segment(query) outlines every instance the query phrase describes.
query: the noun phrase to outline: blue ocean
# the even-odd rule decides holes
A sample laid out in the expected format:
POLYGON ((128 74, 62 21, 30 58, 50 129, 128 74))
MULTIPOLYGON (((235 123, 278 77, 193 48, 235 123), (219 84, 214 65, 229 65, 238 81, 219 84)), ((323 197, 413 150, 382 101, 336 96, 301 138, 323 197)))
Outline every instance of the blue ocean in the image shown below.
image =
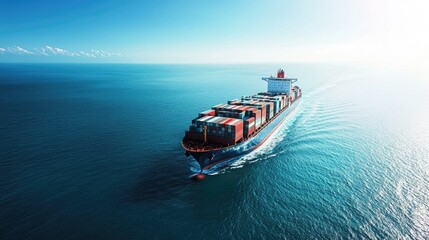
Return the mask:
POLYGON ((0 64, 0 239, 306 239, 429 239, 429 79, 426 70, 404 67, 317 63, 211 65, 88 64, 0 64), (273 75, 279 67, 285 68, 287 76, 299 78, 297 84, 303 89, 303 98, 297 109, 263 147, 227 166, 212 172, 202 181, 191 181, 196 166, 181 147, 181 140, 192 119, 212 106, 241 96, 265 91, 267 85, 260 77, 273 75))

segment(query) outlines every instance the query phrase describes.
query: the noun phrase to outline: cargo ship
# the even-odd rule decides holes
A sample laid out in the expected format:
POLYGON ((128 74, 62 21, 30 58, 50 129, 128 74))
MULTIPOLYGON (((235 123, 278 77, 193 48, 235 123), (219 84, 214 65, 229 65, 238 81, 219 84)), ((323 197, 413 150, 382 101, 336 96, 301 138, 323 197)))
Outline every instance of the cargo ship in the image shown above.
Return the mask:
POLYGON ((297 106, 301 99, 302 93, 300 88, 292 85, 297 81, 297 78, 287 78, 283 69, 279 69, 276 76, 264 77, 261 79, 267 82, 268 87, 266 92, 261 92, 257 94, 249 96, 243 96, 239 99, 230 100, 225 104, 219 104, 214 106, 210 109, 199 113, 198 117, 192 120, 192 124, 185 133, 182 143, 186 156, 192 156, 198 163, 200 167, 200 171, 203 173, 215 167, 226 164, 230 164, 235 160, 255 150, 264 144, 277 129, 283 124, 287 117, 297 106))

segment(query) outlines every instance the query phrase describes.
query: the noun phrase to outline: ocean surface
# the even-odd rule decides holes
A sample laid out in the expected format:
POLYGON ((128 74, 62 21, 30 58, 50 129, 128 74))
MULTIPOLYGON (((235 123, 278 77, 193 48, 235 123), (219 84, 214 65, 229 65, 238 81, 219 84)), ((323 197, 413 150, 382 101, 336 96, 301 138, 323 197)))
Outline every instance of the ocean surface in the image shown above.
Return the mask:
POLYGON ((293 239, 368 239, 429 239, 429 75, 421 70, 408 67, 364 66, 341 64, 303 64, 277 65, 188 65, 64 64, 0 64, 0 239, 293 239), (213 172, 202 181, 191 181, 194 163, 184 155, 180 142, 191 121, 199 112, 232 99, 266 90, 266 86, 260 77, 274 74, 279 67, 285 68, 287 75, 300 78, 297 84, 303 89, 303 98, 298 108, 266 145, 228 167, 213 172))

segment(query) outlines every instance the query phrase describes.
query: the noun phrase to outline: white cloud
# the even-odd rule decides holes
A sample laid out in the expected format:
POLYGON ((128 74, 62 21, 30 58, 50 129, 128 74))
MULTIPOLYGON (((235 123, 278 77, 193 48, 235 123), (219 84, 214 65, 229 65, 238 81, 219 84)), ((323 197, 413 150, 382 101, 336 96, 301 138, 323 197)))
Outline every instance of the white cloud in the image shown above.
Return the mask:
POLYGON ((101 57, 99 58, 108 57, 118 57, 124 54, 111 52, 103 50, 95 50, 93 49, 87 52, 82 50, 76 51, 71 51, 64 49, 56 47, 48 46, 49 45, 39 48, 33 48, 33 52, 23 48, 19 46, 4 48, 0 48, 0 53, 6 53, 20 55, 30 55, 47 56, 45 57, 52 56, 56 56, 79 57, 85 57, 94 58, 101 57))
POLYGON ((96 50, 92 49, 91 52, 94 56, 104 57, 119 56, 123 56, 123 54, 119 53, 110 52, 102 50, 96 50))
POLYGON ((78 54, 80 54, 81 56, 92 57, 90 58, 95 58, 96 56, 90 53, 88 53, 83 51, 79 51, 78 54))
POLYGON ((34 52, 35 50, 36 54, 46 56, 50 56, 50 55, 47 49, 43 48, 39 49, 40 48, 34 48, 34 52))
POLYGON ((15 49, 18 53, 25 54, 32 54, 34 53, 30 51, 23 48, 19 46, 16 46, 15 49))
POLYGON ((73 54, 68 51, 64 49, 48 46, 47 46, 43 49, 47 49, 51 54, 56 55, 72 56, 73 54))
POLYGON ((26 49, 19 46, 13 46, 15 47, 1 48, 0 46, 0 53, 8 53, 20 55, 30 55, 34 54, 34 53, 26 49))

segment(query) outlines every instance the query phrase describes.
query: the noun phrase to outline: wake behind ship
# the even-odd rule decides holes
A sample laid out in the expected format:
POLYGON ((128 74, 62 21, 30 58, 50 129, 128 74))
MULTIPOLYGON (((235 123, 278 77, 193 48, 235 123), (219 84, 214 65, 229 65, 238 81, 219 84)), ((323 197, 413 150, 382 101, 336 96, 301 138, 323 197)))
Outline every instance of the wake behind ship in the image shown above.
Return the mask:
POLYGON ((218 165, 230 163, 234 160, 242 156, 251 152, 265 143, 268 139, 282 124, 291 111, 294 110, 301 100, 301 89, 297 86, 292 85, 298 80, 295 78, 286 78, 284 70, 279 69, 276 77, 271 76, 262 78, 268 85, 267 92, 263 92, 250 96, 244 96, 239 100, 237 99, 228 101, 227 104, 219 104, 206 111, 199 113, 198 117, 192 120, 192 124, 185 133, 182 144, 187 156, 192 156, 199 164, 202 172, 218 165))

